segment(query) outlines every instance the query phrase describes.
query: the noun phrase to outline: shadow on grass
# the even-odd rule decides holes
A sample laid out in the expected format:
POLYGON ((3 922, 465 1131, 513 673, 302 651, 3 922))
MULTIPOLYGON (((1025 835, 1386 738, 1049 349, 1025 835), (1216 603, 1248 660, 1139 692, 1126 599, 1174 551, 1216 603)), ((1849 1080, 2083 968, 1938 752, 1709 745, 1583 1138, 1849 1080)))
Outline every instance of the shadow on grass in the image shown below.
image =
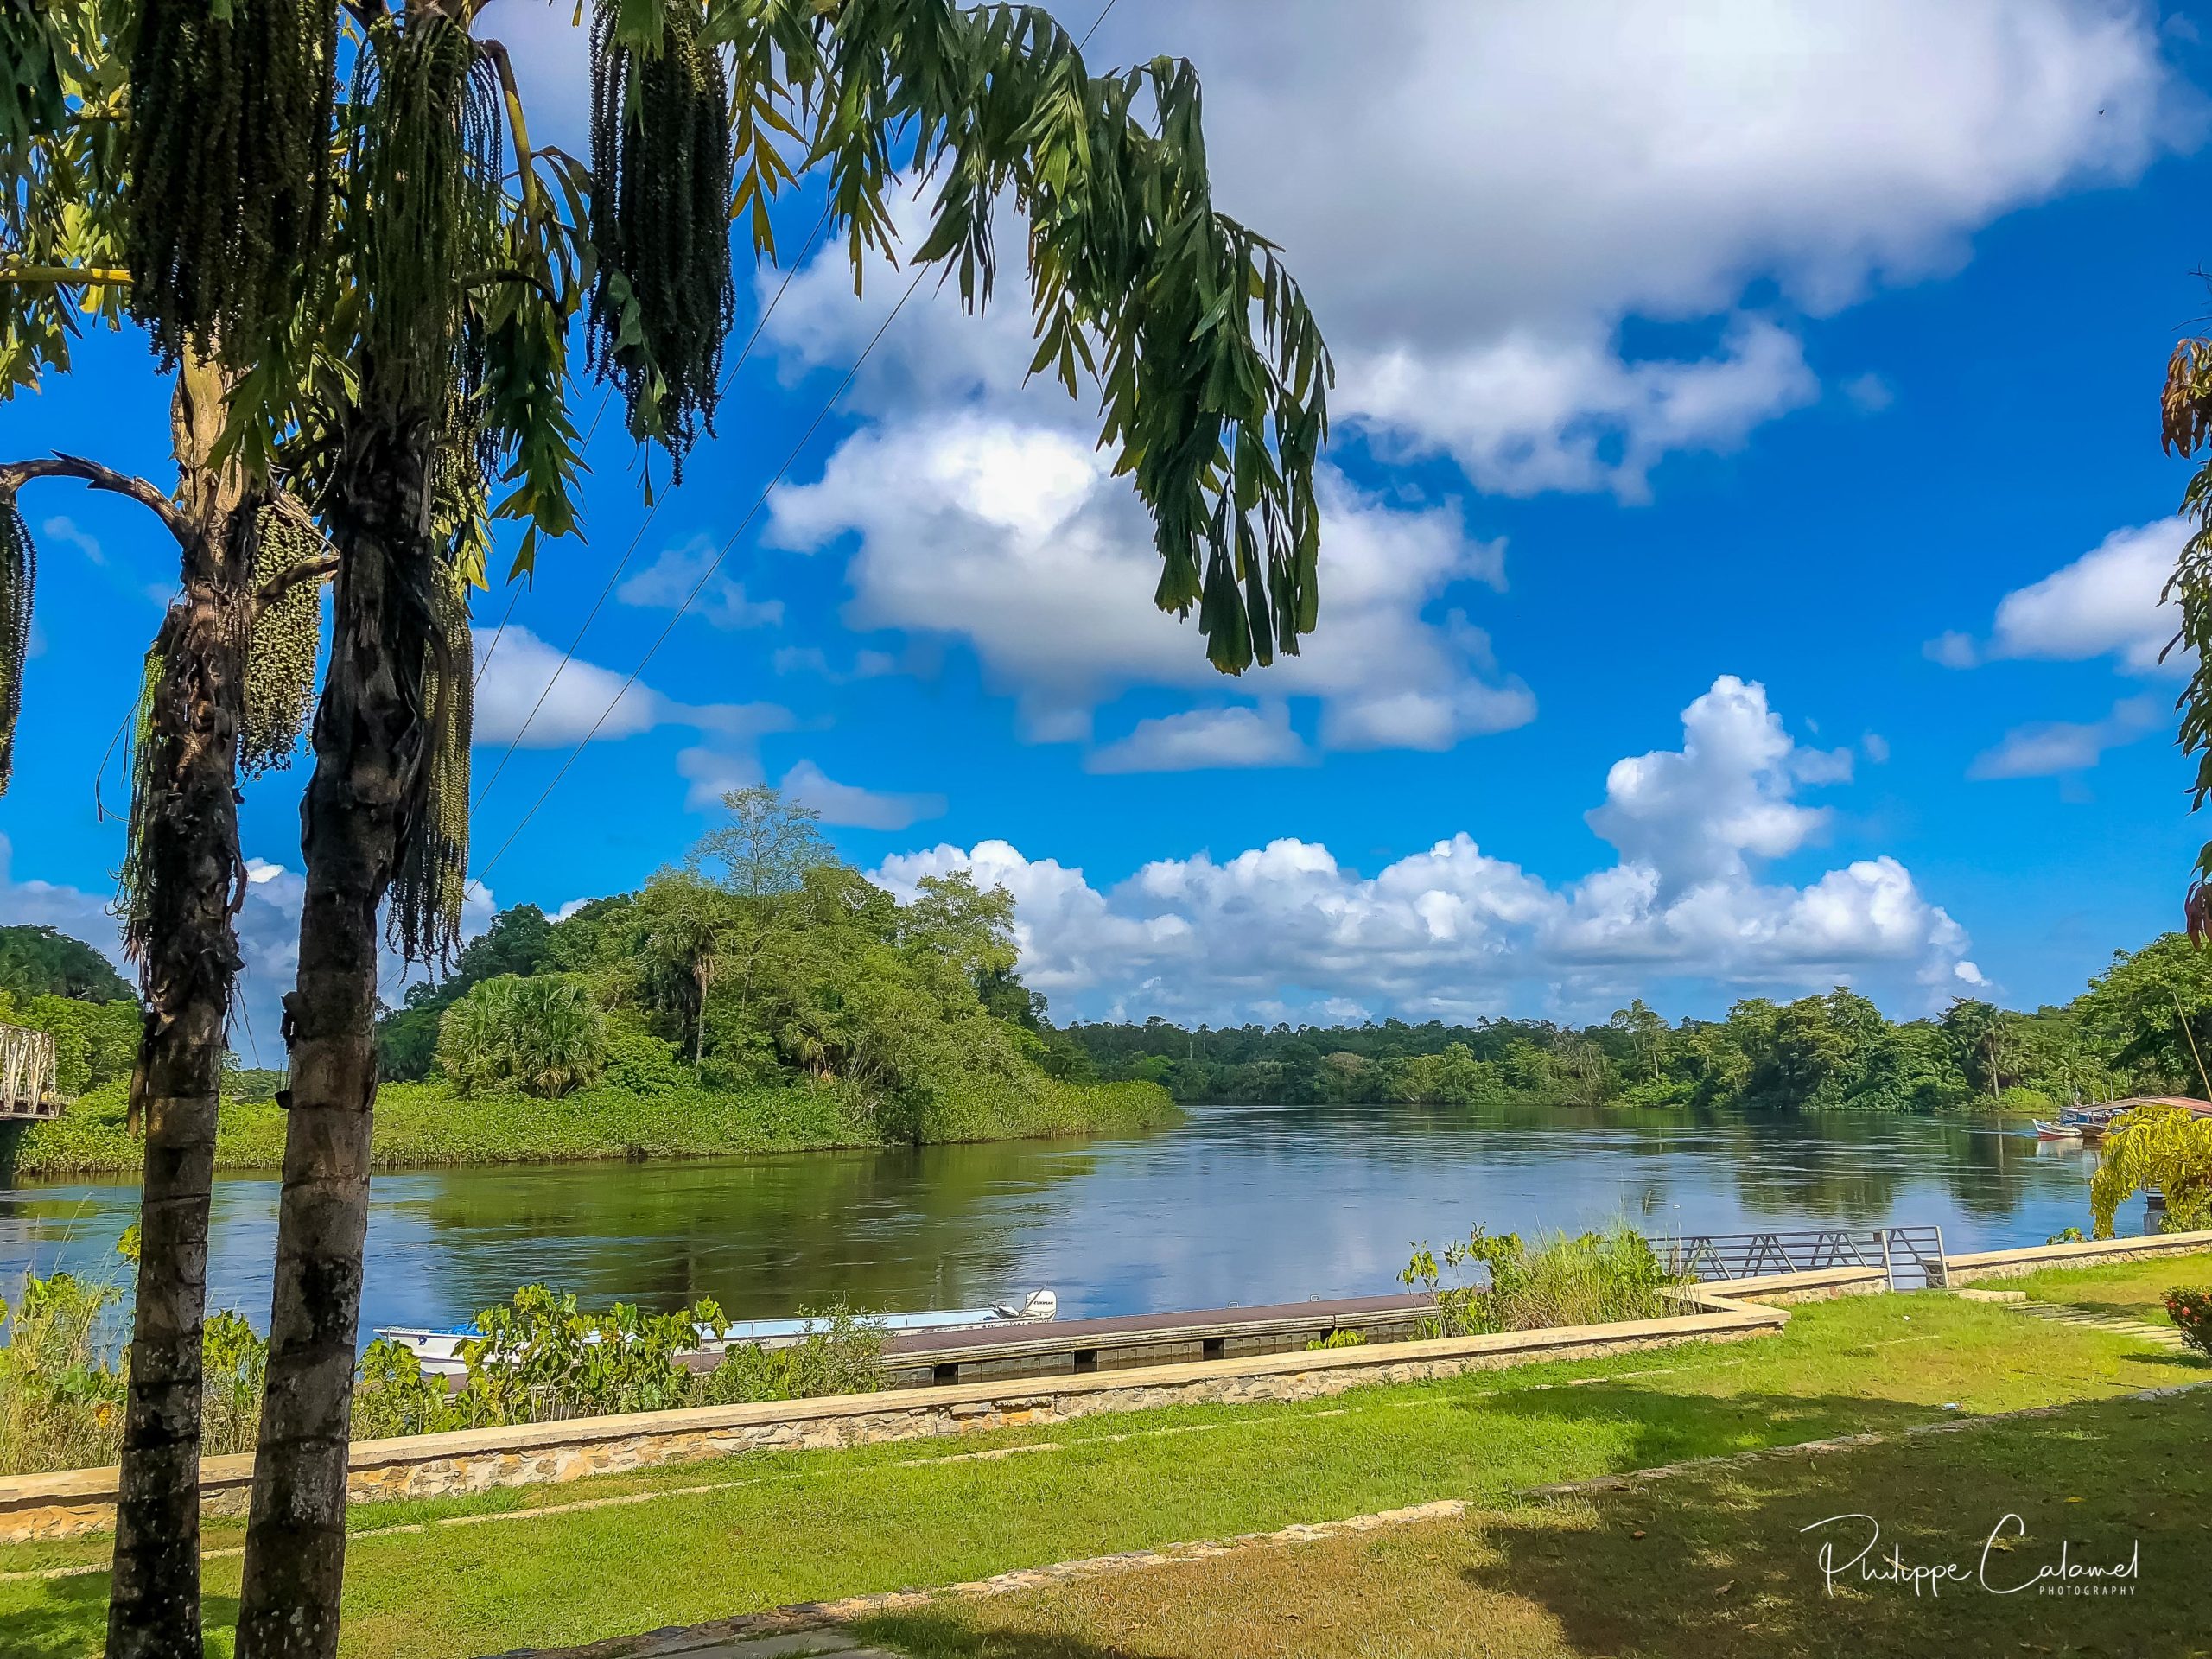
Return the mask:
POLYGON ((1117 1643, 1103 1645, 1070 1633, 1002 1628, 980 1629, 955 1615, 928 1611, 871 1619, 853 1627, 854 1634, 867 1643, 885 1644, 909 1659, 1179 1659, 1178 1656, 1117 1643))
POLYGON ((1466 1408, 1529 1423, 1599 1424, 1630 1432, 1625 1453, 1608 1459, 1604 1472, 1617 1472, 1730 1453, 1869 1432, 1892 1433, 1943 1415, 1926 1403, 1849 1395, 1765 1393, 1715 1395, 1662 1393, 1631 1382, 1599 1382, 1488 1395, 1466 1402, 1466 1408))
MULTIPOLYGON (((102 1573, 36 1581, 31 1587, 32 1593, 17 1600, 0 1623, 0 1655, 8 1659, 82 1659, 99 1652, 105 1629, 108 1580, 102 1573)), ((234 1597, 208 1596, 203 1598, 203 1630, 228 1632, 236 1624, 238 1608, 234 1597)))
POLYGON ((2202 1453, 2212 1403, 2192 1398, 2080 1404, 2056 1414, 1818 1456, 1759 1462, 1680 1477, 1598 1497, 1588 1513, 1564 1520, 1557 1510, 1500 1516, 1481 1529, 1482 1551, 1461 1573, 1470 1590, 1538 1602, 1556 1623, 1567 1654, 1633 1652, 1656 1659, 1730 1659, 1782 1653, 1811 1655, 2176 1652, 2180 1634, 2202 1629, 2202 1503, 2212 1490, 2202 1453), (2131 1594, 2051 1595, 2036 1587, 2036 1573, 2061 1560, 2078 1565, 2140 1561, 2131 1594), (1879 1570, 1894 1548, 1908 1568, 1955 1564, 1965 1580, 1916 1593, 1912 1583, 1867 1579, 1851 1562, 1879 1528, 1866 1559, 1879 1570), (2020 1519, 1990 1551, 1984 1581, 1984 1547, 2007 1515, 2020 1519), (1833 1592, 1819 1558, 1823 1541, 1832 1545, 1833 1592))

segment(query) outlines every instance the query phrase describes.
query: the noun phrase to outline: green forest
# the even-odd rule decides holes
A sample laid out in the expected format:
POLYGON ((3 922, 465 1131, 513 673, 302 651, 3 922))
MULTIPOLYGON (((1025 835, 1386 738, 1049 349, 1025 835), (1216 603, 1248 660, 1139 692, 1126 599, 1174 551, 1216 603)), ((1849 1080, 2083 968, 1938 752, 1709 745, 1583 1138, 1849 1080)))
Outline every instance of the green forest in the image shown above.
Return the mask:
MULTIPOLYGON (((1898 1022, 1847 988, 1786 1002, 1747 997, 1719 1020, 1667 1020, 1639 999, 1586 1027, 1515 1019, 1327 1027, 1054 1022, 1019 974, 1013 899, 960 873, 929 878, 903 903, 833 854, 811 814, 764 787, 727 796, 727 820, 636 892, 590 900, 556 919, 528 904, 501 912, 440 980, 415 985, 380 1020, 376 1159, 386 1166, 654 1156, 1010 1138, 1163 1122, 1178 1101, 1551 1104, 1935 1114, 2003 1110, 2049 1114, 2063 1103, 2146 1093, 2209 1094, 2201 1056, 2212 1039, 2212 957, 2175 933, 2114 958, 2072 1001, 2024 1013, 1960 998, 1939 1015, 1898 1022)), ((54 1032, 67 1114, 21 1133, 13 1163, 24 1174, 134 1166, 125 1098, 139 1016, 128 987, 94 950, 48 928, 0 928, 0 1020, 54 1032)), ((234 1168, 275 1164, 283 1144, 281 1073, 229 1071, 218 1160, 234 1168)))
MULTIPOLYGON (((1173 1115, 1168 1095, 1147 1080, 1077 1077, 1052 1060, 1041 1003, 1018 978, 1012 898, 960 874, 925 880, 904 904, 833 855, 810 812, 759 787, 727 796, 728 820, 637 892, 590 901, 556 921, 531 905, 501 912, 438 982, 414 986, 378 1027, 381 1078, 372 1154, 385 1166, 690 1155, 828 1147, 988 1140, 1142 1126, 1173 1115)), ((0 1018, 56 1032, 60 1091, 76 1097, 60 1119, 24 1129, 11 1160, 23 1174, 133 1168, 138 1154, 127 1125, 127 1081, 136 1043, 138 1005, 90 948, 54 934, 9 929, 0 1018), (56 984, 124 996, 100 1002, 54 994, 56 984), (112 984, 90 979, 83 957, 100 964, 112 984)), ((284 1137, 281 1075, 231 1070, 216 1148, 223 1166, 266 1166, 280 1160, 284 1137)))
POLYGON ((1047 1066, 1072 1079, 1146 1079, 1161 1084, 1179 1101, 1230 1099, 1310 1103, 1387 1100, 1421 1103, 1557 1103, 1771 1110, 1850 1109, 1920 1115, 2005 1109, 2048 1114, 2062 1104, 2149 1093, 2212 1096, 2199 1055, 2212 1047, 2212 955, 2173 932, 2133 952, 2122 951, 2070 1002, 2021 1014, 1976 999, 1957 999, 1940 1016, 1893 1023, 1867 998, 1844 988, 1783 1003, 1757 996, 1735 1002, 1724 1019, 1668 1020, 1637 999, 1599 1024, 1579 1027, 1513 1019, 1414 1025, 1395 1020, 1355 1027, 1182 1027, 1167 1022, 1074 1024, 1048 1035, 1047 1066))

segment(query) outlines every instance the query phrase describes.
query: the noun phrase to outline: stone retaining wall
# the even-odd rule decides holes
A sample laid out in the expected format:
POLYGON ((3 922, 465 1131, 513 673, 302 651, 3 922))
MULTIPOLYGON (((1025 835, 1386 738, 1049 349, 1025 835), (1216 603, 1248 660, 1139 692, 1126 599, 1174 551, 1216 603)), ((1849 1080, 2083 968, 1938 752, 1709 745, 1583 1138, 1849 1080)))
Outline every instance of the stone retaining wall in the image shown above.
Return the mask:
POLYGON ((1948 1280, 1952 1285, 2018 1276, 2050 1268, 2082 1267, 2168 1255, 2187 1254, 2212 1250, 2212 1230, 2105 1240, 2094 1240, 1947 1256, 1948 1280))
MULTIPOLYGON (((1288 1402, 1332 1396, 1363 1385, 1423 1381, 1529 1363, 1643 1351, 1693 1340, 1734 1340, 1781 1329, 1788 1313, 1708 1291, 1684 1292, 1697 1312, 1657 1319, 1236 1358, 1112 1373, 997 1381, 884 1393, 613 1416, 358 1443, 351 1450, 348 1496, 353 1503, 455 1495, 512 1485, 556 1482, 766 1449, 825 1448, 928 1438, 1179 1405, 1288 1402)), ((0 1543, 76 1536, 111 1528, 118 1471, 106 1468, 0 1478, 0 1543)), ((204 1513, 219 1516, 244 1514, 251 1480, 251 1456, 206 1459, 200 1471, 204 1513)))
MULTIPOLYGON (((1363 1385, 1422 1381, 1545 1360, 1581 1358, 1701 1340, 1736 1340, 1779 1330, 1790 1317, 1775 1304, 1885 1290, 1879 1268, 1834 1268, 1688 1287, 1676 1294, 1697 1311, 1667 1319, 1217 1360, 1097 1374, 988 1380, 949 1387, 597 1418, 358 1443, 351 1450, 348 1492, 353 1502, 445 1496, 658 1466, 760 1449, 824 1448, 928 1438, 1179 1405, 1287 1402, 1332 1396, 1363 1385)), ((111 1467, 0 1478, 0 1543, 79 1536, 111 1528, 118 1471, 111 1467)), ((1952 1283, 2073 1265, 2212 1249, 2212 1231, 1949 1256, 1952 1283)), ((251 1456, 206 1459, 200 1470, 204 1512, 216 1516, 245 1514, 252 1475, 251 1456)))

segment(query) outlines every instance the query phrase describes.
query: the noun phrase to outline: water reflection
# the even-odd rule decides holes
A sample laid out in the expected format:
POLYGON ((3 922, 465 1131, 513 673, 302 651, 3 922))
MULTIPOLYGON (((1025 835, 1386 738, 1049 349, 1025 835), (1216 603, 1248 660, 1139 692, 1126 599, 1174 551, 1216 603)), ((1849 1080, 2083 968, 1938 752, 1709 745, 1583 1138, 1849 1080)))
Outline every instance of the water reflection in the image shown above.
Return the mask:
MULTIPOLYGON (((1828 1224, 1936 1223, 1955 1250, 2038 1242, 2068 1225, 2087 1227, 2089 1154, 2044 1146, 1992 1124, 1844 1116, 1751 1119, 1607 1110, 1222 1105, 1197 1109, 1181 1127, 1128 1138, 798 1155, 715 1162, 512 1167, 381 1174, 375 1182, 364 1324, 455 1320, 535 1278, 602 1302, 620 1298, 664 1307, 712 1294, 735 1317, 767 1316, 837 1298, 883 1309, 968 1304, 1050 1283, 1069 1315, 1285 1300, 1389 1289, 1414 1238, 1443 1239, 1479 1219, 1494 1229, 1581 1228, 1624 1217, 1656 1236, 1828 1224)), ((90 1182, 0 1189, 0 1287, 28 1267, 103 1270, 136 1196, 128 1184, 90 1182)), ((219 1182, 210 1269, 213 1302, 264 1316, 277 1187, 273 1179, 219 1182)))

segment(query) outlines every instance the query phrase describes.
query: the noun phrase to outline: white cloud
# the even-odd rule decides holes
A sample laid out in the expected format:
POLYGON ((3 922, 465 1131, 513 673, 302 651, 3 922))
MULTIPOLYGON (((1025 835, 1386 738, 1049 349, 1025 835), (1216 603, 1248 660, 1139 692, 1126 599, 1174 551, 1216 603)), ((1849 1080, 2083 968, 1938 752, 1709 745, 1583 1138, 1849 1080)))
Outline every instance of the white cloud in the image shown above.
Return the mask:
POLYGON ((943 816, 948 804, 944 795, 931 793, 898 794, 874 791, 831 780, 812 760, 801 760, 785 774, 779 786, 785 797, 795 804, 812 809, 829 824, 886 830, 901 830, 918 822, 943 816))
POLYGON ((1815 401, 1818 390, 1798 338, 1769 321, 1739 320, 1730 328, 1718 357, 1624 363, 1603 338, 1547 339, 1520 332, 1478 348, 1440 357, 1414 346, 1396 346, 1354 360, 1339 402, 1342 412, 1395 438, 1395 448, 1450 454, 1475 484, 1488 492, 1522 497, 1550 491, 1610 490, 1627 500, 1647 500, 1650 469, 1669 452, 1734 449, 1764 420, 1815 401))
POLYGON ((2024 725, 2009 731, 1996 747, 1974 758, 1967 775, 1979 780, 2050 776, 2087 770, 2097 765, 2105 751, 2134 742, 2162 725, 2166 711, 2162 700, 2148 695, 2118 701, 2107 718, 2093 722, 2050 721, 2024 725))
MULTIPOLYGON (((811 760, 801 760, 785 772, 777 786, 793 803, 813 809, 827 824, 894 831, 943 815, 948 807, 944 796, 934 793, 903 794, 873 791, 833 780, 811 760)), ((701 811, 715 810, 727 792, 761 784, 766 777, 757 754, 749 748, 702 745, 684 748, 677 756, 677 771, 690 784, 685 803, 690 810, 701 811)))
POLYGON ((1290 725, 1287 709, 1276 703, 1267 709, 1242 707, 1198 709, 1140 721, 1128 736, 1094 750, 1086 759, 1086 769, 1095 772, 1176 772, 1217 768, 1270 767, 1306 764, 1313 756, 1290 725))
POLYGON ((96 567, 105 567, 108 563, 101 543, 66 515, 48 518, 41 524, 41 531, 46 537, 75 546, 90 563, 96 567))
MULTIPOLYGON (((1603 491, 1637 499, 1668 454, 1737 448, 1764 422, 1816 398, 1802 320, 1962 262, 1974 232, 2006 213, 2073 188, 2134 178, 2162 150, 2196 139, 2195 97, 2162 60, 2154 17, 2087 0, 1873 0, 1847 7, 1742 0, 1696 10, 1613 3, 1406 3, 1377 9, 1287 0, 1255 31, 1244 8, 1123 0, 1088 54, 1097 63, 1185 52, 1204 76, 1216 200, 1282 244, 1327 330, 1341 371, 1334 407, 1383 457, 1446 452, 1486 492, 1603 491), (1636 319, 1682 326, 1650 349, 1625 346, 1636 319)), ((1017 269, 1024 238, 1010 219, 998 239, 1009 267, 998 301, 979 318, 930 281, 870 354, 848 396, 862 421, 814 481, 778 492, 770 538, 794 550, 850 551, 851 626, 970 640, 1033 741, 1089 740, 1101 706, 1135 685, 1211 690, 1192 633, 1146 610, 1156 572, 1143 513, 1094 449, 1094 412, 1023 373, 1033 353, 1017 269)), ((1265 696, 1320 697, 1319 747, 1441 748, 1534 717, 1529 688, 1487 662, 1478 630, 1440 625, 1446 589, 1500 550, 1467 535, 1454 507, 1365 494, 1332 472, 1324 536, 1321 630, 1305 658, 1266 671, 1265 696)), ((831 246, 795 275, 767 328, 786 378, 842 377, 881 327, 907 281, 877 260, 857 301, 842 249, 831 246)), ((1872 410, 1888 391, 1877 371, 1842 365, 1844 396, 1872 410)), ((911 248, 927 203, 904 188, 894 210, 911 248)), ((783 279, 760 273, 762 302, 783 279)))
POLYGON ((747 597, 742 582, 718 574, 709 576, 721 550, 710 537, 702 532, 680 545, 664 550, 650 567, 626 580, 616 591, 619 601, 632 606, 673 609, 690 601, 687 614, 697 616, 720 629, 734 630, 775 625, 782 621, 785 607, 780 600, 755 601, 747 597))
POLYGON ((1802 403, 1809 384, 1791 343, 1770 341, 1763 366, 1748 367, 1738 307, 1760 276, 1813 312, 1836 309, 1879 280, 1910 280, 1959 264, 1971 232, 2005 213, 2073 187, 2133 178, 2164 146, 2194 130, 2159 48, 2155 12, 2086 0, 1873 0, 1847 6, 1738 0, 1695 8, 1592 0, 1349 7, 1335 0, 1288 0, 1261 33, 1240 8, 1123 3, 1111 16, 1093 54, 1188 53, 1205 78, 1210 160, 1220 202, 1284 245, 1339 350, 1347 410, 1527 488, 1634 487, 1656 454, 1737 442, 1750 423, 1802 403), (1732 319, 1718 353, 1697 359, 1622 360, 1617 325, 1634 316, 1732 319), (1432 404, 1376 394, 1407 360, 1440 395, 1432 404), (1618 467, 1592 463, 1580 440, 1594 429, 1624 455, 1618 467), (1685 409, 1660 390, 1679 381, 1693 388, 1685 409))
POLYGON ((905 893, 923 875, 962 867, 1015 894, 1027 979, 1058 1000, 1061 1017, 1163 1014, 1208 1020, 1319 1016, 1344 1002, 1413 1016, 1468 1017, 1547 1001, 1553 1012, 1583 1014, 1663 979, 1789 993, 1853 982, 1924 1003, 1981 983, 1961 929, 1888 856, 1854 861, 1800 887, 1764 881, 1759 866, 1803 846, 1824 820, 1792 798, 1815 779, 1840 781, 1836 756, 1793 744, 1757 687, 1725 676, 1684 713, 1684 746, 1616 766, 1592 823, 1619 848, 1619 862, 1558 888, 1458 835, 1365 877, 1342 867, 1326 847, 1289 837, 1217 861, 1207 853, 1157 861, 1104 889, 1052 858, 1030 859, 1003 841, 935 848, 886 860, 876 879, 905 893))
MULTIPOLYGON (((1962 264, 1973 232, 2007 213, 2078 188, 2133 180, 2164 149, 2194 143, 2202 124, 2196 96, 2163 60, 2154 12, 2094 0, 1872 0, 1849 6, 1730 0, 1694 10, 1606 0, 1346 6, 1338 0, 1285 0, 1256 31, 1245 8, 1122 0, 1088 54, 1097 63, 1186 54, 1205 81, 1208 155, 1217 201, 1282 245, 1337 349, 1339 410, 1404 447, 1450 452, 1484 489, 1643 492, 1651 467, 1670 452, 1732 448, 1761 422, 1808 403, 1816 389, 1792 324, 1745 308, 1754 292, 1816 315, 1847 306, 1879 283, 1913 281, 1962 264), (1637 317, 1703 325, 1704 346, 1631 355, 1622 325, 1637 317)), ((879 408, 907 408, 957 379, 1008 385, 1030 357, 1019 296, 1006 296, 982 326, 964 326, 943 292, 888 338, 860 391, 879 408)), ((859 306, 834 252, 796 282, 773 325, 780 343, 810 361, 849 363, 904 283, 879 280, 859 306)), ((1879 407, 1887 385, 1863 369, 1844 385, 1861 408, 1879 407)))
POLYGON ((558 748, 586 741, 615 741, 663 726, 686 726, 743 741, 792 727, 790 711, 772 703, 688 705, 667 697, 639 680, 625 688, 625 676, 579 658, 568 658, 524 628, 510 622, 498 636, 479 628, 474 638, 480 675, 475 692, 474 741, 479 747, 514 743, 528 748, 558 748))
POLYGON ((1948 631, 1925 643, 1923 648, 1923 654, 1928 659, 1945 667, 1963 670, 1977 666, 1980 660, 1980 649, 1972 636, 1960 631, 1948 631))
POLYGON ((1669 893, 1716 880, 1741 881, 1753 860, 1772 860, 1793 852, 1827 825, 1827 810, 1798 805, 1792 798, 1798 784, 1846 781, 1851 771, 1849 750, 1827 752, 1798 747, 1768 706, 1764 686, 1724 675, 1683 712, 1684 743, 1680 751, 1661 751, 1616 761, 1606 778, 1606 802, 1586 815, 1592 828, 1618 849, 1626 861, 1662 874, 1669 893))
POLYGON ((2158 671, 2160 655, 2180 626, 2177 609, 2162 602, 2163 591, 2190 531, 2183 519, 2173 518, 2112 532, 2099 546, 2044 579, 2004 596, 1997 608, 1989 657, 2081 660, 2112 654, 2132 672, 2158 671))
MULTIPOLYGON (((976 413, 923 421, 893 420, 849 438, 816 483, 779 489, 772 501, 771 541, 799 550, 817 550, 852 536, 850 625, 969 640, 995 683, 1017 696, 1027 734, 1035 741, 1078 741, 1090 735, 1095 709, 1133 685, 1161 685, 1216 692, 1224 682, 1205 661, 1196 628, 1150 606, 1158 564, 1142 510, 1088 439, 1072 431, 976 413)), ((1431 620, 1427 610, 1463 583, 1503 584, 1503 543, 1470 537, 1455 503, 1411 510, 1390 505, 1325 467, 1320 487, 1324 518, 1322 629, 1258 677, 1269 696, 1312 696, 1321 700, 1324 747, 1446 748, 1467 735, 1521 725, 1534 715, 1535 699, 1518 678, 1497 674, 1485 636, 1455 612, 1431 620)))

